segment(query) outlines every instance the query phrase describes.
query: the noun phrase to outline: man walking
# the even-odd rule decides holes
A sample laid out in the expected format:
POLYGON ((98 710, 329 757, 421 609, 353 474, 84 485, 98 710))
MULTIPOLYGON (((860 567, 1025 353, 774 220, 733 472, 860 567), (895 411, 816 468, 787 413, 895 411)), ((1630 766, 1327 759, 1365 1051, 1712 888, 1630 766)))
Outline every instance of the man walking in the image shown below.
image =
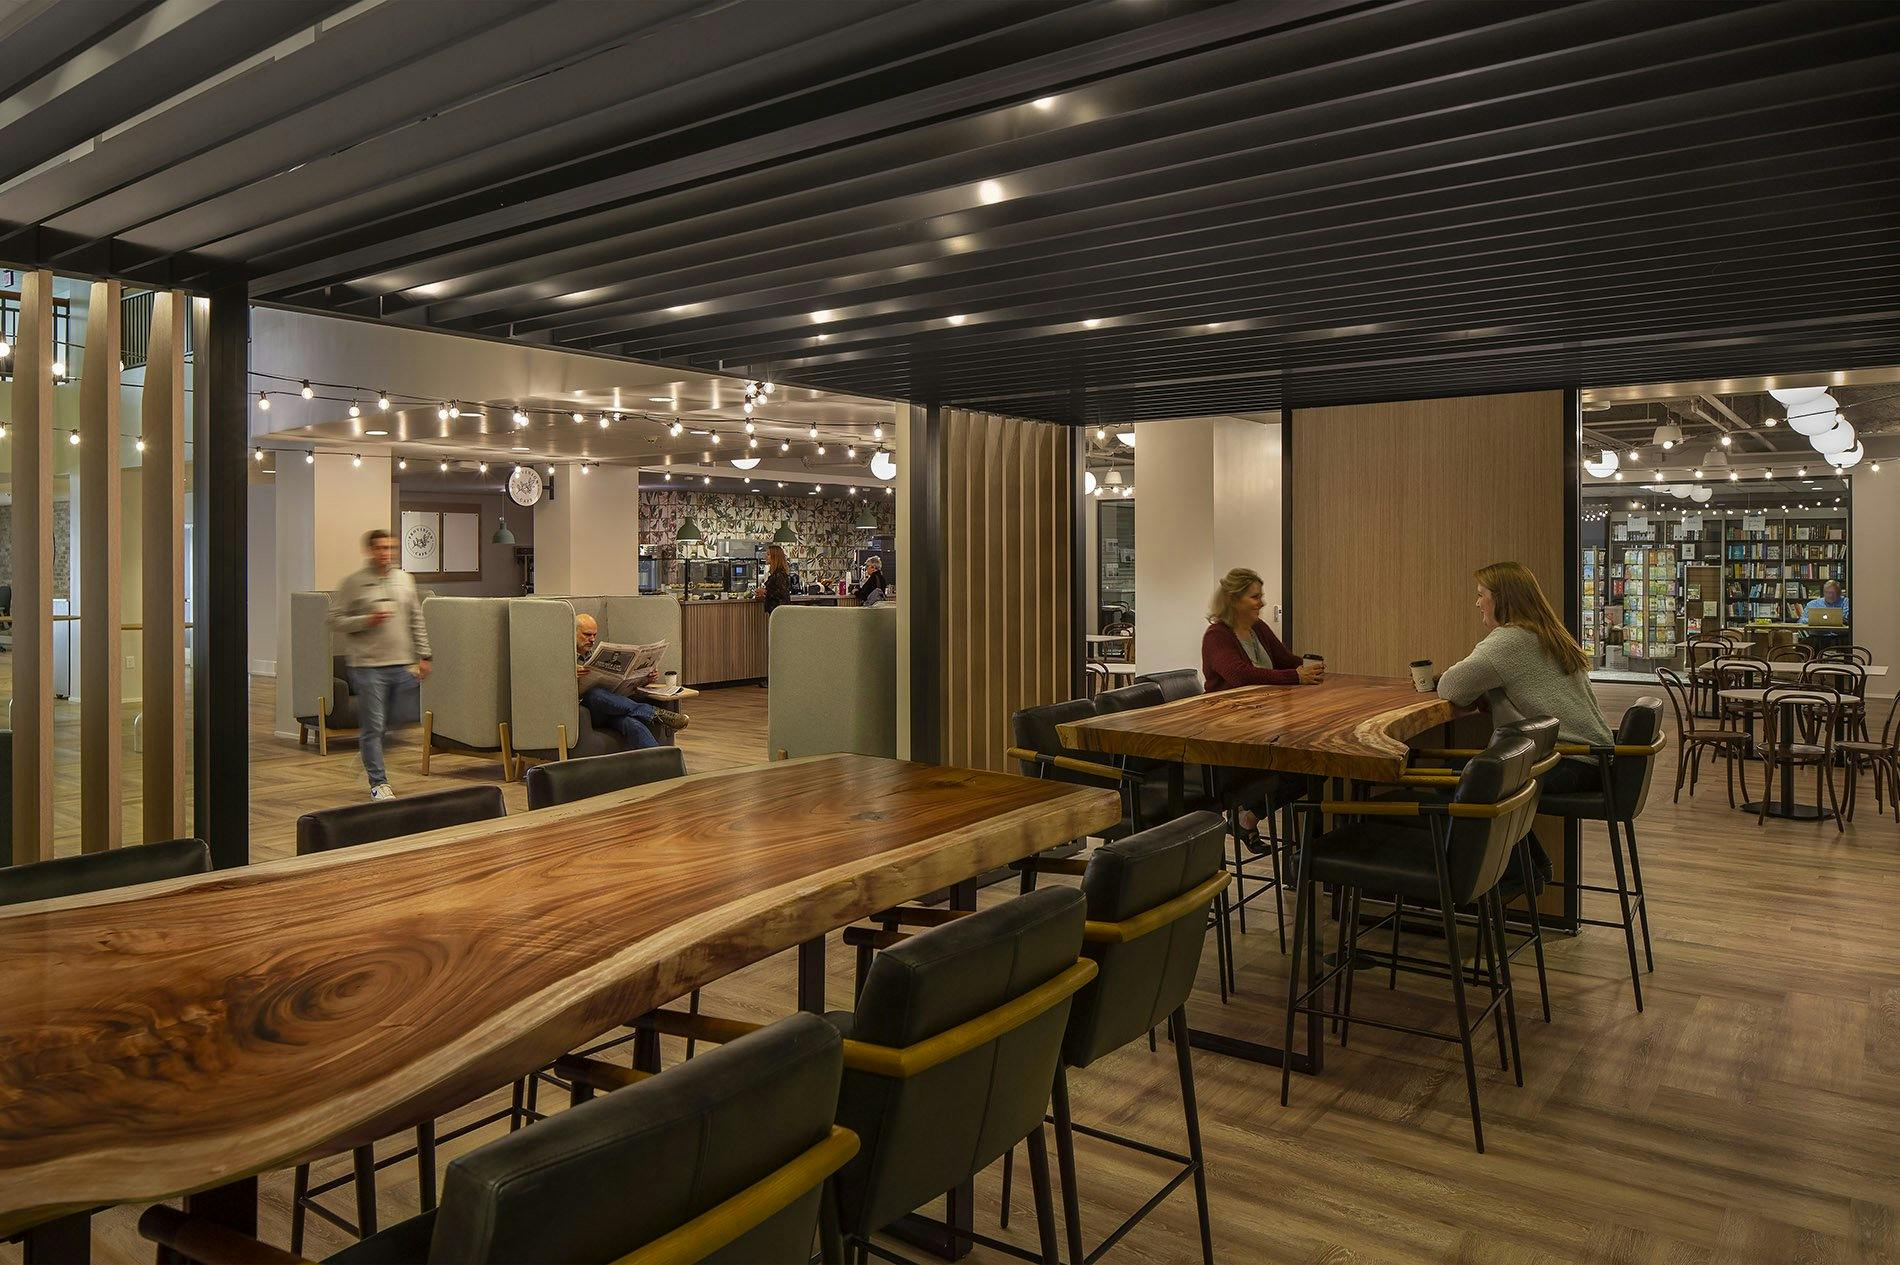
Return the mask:
MULTIPOLYGON (((689 718, 675 710, 663 710, 643 701, 633 699, 596 685, 580 694, 581 707, 586 708, 596 729, 618 731, 630 749, 641 749, 659 745, 652 728, 657 724, 675 731, 686 727, 689 718)), ((593 616, 583 613, 576 616, 576 645, 577 679, 586 672, 584 664, 598 640, 598 625, 593 616)))
POLYGON ((359 712, 359 750, 373 800, 393 798, 383 762, 384 733, 391 708, 401 693, 429 675, 431 652, 420 602, 412 577, 394 566, 396 540, 387 530, 374 529, 362 538, 367 565, 343 580, 331 596, 329 627, 343 638, 344 654, 359 712))

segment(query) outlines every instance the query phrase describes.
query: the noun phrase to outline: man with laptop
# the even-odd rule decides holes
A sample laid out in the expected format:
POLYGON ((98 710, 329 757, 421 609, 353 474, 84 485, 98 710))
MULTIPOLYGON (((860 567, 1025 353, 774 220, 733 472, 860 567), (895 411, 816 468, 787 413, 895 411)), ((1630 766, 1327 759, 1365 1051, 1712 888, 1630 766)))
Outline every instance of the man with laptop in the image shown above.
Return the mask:
POLYGON ((1801 624, 1814 629, 1830 630, 1806 634, 1809 644, 1819 647, 1843 643, 1847 640, 1846 629, 1850 622, 1850 605, 1837 581, 1830 579, 1823 584, 1822 596, 1808 600, 1802 613, 1801 624))

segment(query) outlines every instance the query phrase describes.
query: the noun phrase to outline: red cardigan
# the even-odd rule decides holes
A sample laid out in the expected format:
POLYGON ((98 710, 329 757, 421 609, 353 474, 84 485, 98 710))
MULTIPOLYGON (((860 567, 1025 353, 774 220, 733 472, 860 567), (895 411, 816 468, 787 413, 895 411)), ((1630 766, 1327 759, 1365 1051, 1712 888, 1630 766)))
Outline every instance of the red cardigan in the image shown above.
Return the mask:
POLYGON ((1299 684, 1297 670, 1301 663, 1300 658, 1289 651, 1264 621, 1256 621, 1253 632, 1275 666, 1269 669, 1254 666, 1233 630, 1221 622, 1209 622, 1203 637, 1202 653, 1205 690, 1212 692, 1244 685, 1292 685, 1299 684))

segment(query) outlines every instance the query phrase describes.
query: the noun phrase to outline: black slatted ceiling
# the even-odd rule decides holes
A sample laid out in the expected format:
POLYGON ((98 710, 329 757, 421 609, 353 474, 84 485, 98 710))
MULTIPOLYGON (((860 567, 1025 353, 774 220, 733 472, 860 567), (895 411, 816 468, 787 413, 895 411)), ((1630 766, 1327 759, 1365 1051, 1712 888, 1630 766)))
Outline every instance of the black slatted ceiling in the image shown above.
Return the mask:
POLYGON ((1900 361, 1900 5, 1807 0, 1772 3, 1261 0, 826 0, 498 0, 180 4, 26 2, 0 19, 0 65, 15 85, 0 115, 0 258, 187 286, 241 271, 258 299, 893 397, 1089 423, 1377 399, 1859 367, 1900 361))

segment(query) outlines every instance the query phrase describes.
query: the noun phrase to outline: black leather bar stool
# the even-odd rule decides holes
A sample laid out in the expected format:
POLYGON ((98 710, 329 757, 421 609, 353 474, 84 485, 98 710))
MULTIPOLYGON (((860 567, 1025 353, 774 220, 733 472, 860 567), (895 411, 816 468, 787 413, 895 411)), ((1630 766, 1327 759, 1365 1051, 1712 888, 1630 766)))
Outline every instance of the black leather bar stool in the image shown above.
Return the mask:
MULTIPOLYGON (((1538 811, 1539 792, 1532 741, 1513 734, 1466 762, 1448 803, 1355 801, 1323 802, 1312 809, 1344 820, 1342 825, 1308 840, 1301 853, 1285 1021, 1285 1048, 1291 1051, 1298 1014, 1339 1018, 1342 1045, 1353 1021, 1461 1045, 1476 1149, 1484 1150, 1471 1030, 1504 1008, 1512 1052, 1505 1058, 1503 1024, 1499 1033, 1499 1056, 1523 1084, 1508 958, 1498 953, 1503 917, 1497 886, 1538 811), (1397 897, 1439 912, 1457 1023, 1457 1035, 1352 1014, 1352 989, 1360 898, 1365 893, 1397 897), (1457 913, 1464 906, 1477 906, 1479 950, 1487 959, 1490 999, 1474 1016, 1468 1012, 1457 913), (1341 894, 1340 946, 1336 964, 1320 973, 1318 915, 1321 885, 1335 886, 1341 894), (1321 1004, 1325 988, 1336 978, 1343 981, 1343 1005, 1329 1009, 1321 1004), (1429 822, 1429 843, 1423 847, 1420 832, 1387 819, 1424 816, 1429 822)), ((1282 1104, 1290 1101, 1290 1058, 1283 1063, 1282 1104)))
MULTIPOLYGON (((413 1157, 417 1161, 421 1206, 426 1210, 436 1207, 436 1145, 505 1119, 514 1130, 526 1121, 522 1083, 516 1083, 511 1107, 437 1136, 433 1120, 416 1127, 415 1144, 377 1161, 372 1144, 353 1148, 351 1172, 312 1186, 310 1163, 296 1166, 291 1207, 290 1253, 302 1252, 307 1214, 312 1212, 351 1235, 364 1240, 378 1233, 375 1172, 413 1157), (357 1218, 353 1224, 323 1206, 317 1198, 344 1185, 354 1185, 357 1218)), ((407 836, 442 828, 504 817, 507 809, 499 786, 466 787, 392 799, 376 800, 303 814, 297 821, 297 853, 306 855, 407 836)))
POLYGON ((0 868, 0 907, 140 885, 147 883, 210 872, 212 868, 207 844, 197 838, 183 838, 0 868))
MULTIPOLYGON (((629 1086, 559 1114, 532 1130, 505 1136, 449 1163, 441 1205, 354 1244, 327 1260, 367 1265, 489 1265, 526 1261, 568 1265, 611 1260, 627 1265, 698 1261, 807 1261, 816 1228, 824 1261, 835 1265, 844 1259, 826 1182, 859 1148, 857 1137, 834 1124, 844 1046, 834 1029, 817 1016, 796 1015, 659 1076, 577 1064, 569 1070, 577 1079, 602 1072, 629 1086)), ((296 1261, 221 1225, 161 1205, 148 1209, 140 1221, 141 1234, 193 1260, 296 1261)))
MULTIPOLYGON (((1082 957, 1085 898, 1073 888, 1045 888, 917 933, 875 957, 854 1011, 825 1016, 847 1039, 837 1122, 862 1138, 863 1148, 835 1177, 842 1233, 862 1261, 873 1235, 920 1207, 969 1181, 1020 1142, 1027 1141, 1038 1223, 1040 1253, 945 1223, 934 1227, 949 1237, 1055 1265, 1058 1247, 1043 1131, 1074 994, 1097 975, 1097 963, 1082 957)), ((756 1025, 662 1010, 637 1021, 659 1032, 711 1041, 730 1040, 756 1025)), ((878 1244, 877 1256, 901 1262, 905 1259, 878 1244)))
POLYGON ((1543 795, 1541 813, 1582 822, 1605 822, 1617 886, 1583 884, 1580 875, 1553 881, 1560 889, 1617 894, 1621 918, 1615 921, 1578 917, 1579 924, 1622 928, 1625 937, 1636 1009, 1640 1014, 1643 1005, 1635 945, 1635 922, 1640 920, 1647 969, 1654 970, 1646 903, 1633 820, 1643 811, 1657 759, 1665 744, 1662 732, 1662 699, 1643 695, 1621 716, 1610 747, 1588 747, 1559 744, 1560 754, 1592 757, 1598 768, 1598 785, 1582 791, 1551 791, 1543 795), (1625 874, 1624 849, 1627 842, 1629 872, 1625 874))
MULTIPOLYGON (((1084 955, 1098 965, 1098 976, 1077 997, 1071 1010, 1052 1097, 1069 1262, 1091 1265, 1185 1180, 1193 1179, 1204 1265, 1212 1265, 1214 1254, 1186 1010, 1200 963, 1206 921, 1218 894, 1234 880, 1222 868, 1226 827, 1218 815, 1201 811, 1096 849, 1085 863, 1030 861, 1024 865, 1040 873, 1082 871, 1081 889, 1089 916, 1084 932, 1084 955), (1066 1068, 1081 1070, 1148 1033, 1166 1021, 1175 1050, 1189 1154, 1185 1156, 1102 1128, 1073 1123, 1066 1068), (1166 1184, 1091 1251, 1084 1250, 1073 1134, 1077 1132, 1180 1165, 1166 1184)), ((1008 1161, 1006 1157, 1004 1202, 1007 1207, 1008 1161)))
POLYGON ((530 810, 568 803, 619 790, 685 776, 684 754, 676 745, 654 747, 533 765, 524 776, 530 810))

